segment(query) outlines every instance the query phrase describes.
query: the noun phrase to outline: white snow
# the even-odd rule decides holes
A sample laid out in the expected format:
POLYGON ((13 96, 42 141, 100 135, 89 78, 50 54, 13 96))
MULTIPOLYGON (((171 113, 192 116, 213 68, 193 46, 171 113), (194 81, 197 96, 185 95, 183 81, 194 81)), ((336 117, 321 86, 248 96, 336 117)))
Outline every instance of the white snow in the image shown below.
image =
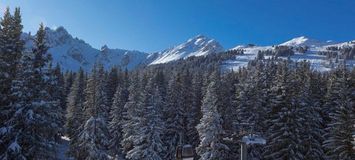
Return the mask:
POLYGON ((202 35, 199 35, 195 37, 188 40, 188 41, 177 46, 158 53, 159 56, 154 60, 150 64, 150 65, 166 63, 173 61, 175 61, 181 59, 185 59, 192 56, 206 56, 206 55, 214 53, 218 53, 224 51, 223 47, 216 41, 212 39, 206 37, 202 35))
MULTIPOLYGON (((102 50, 95 49, 84 41, 80 39, 72 37, 65 29, 64 27, 59 27, 54 30, 46 27, 46 40, 50 48, 48 52, 52 54, 54 64, 59 63, 64 70, 70 70, 77 71, 81 66, 85 71, 90 71, 95 62, 99 62, 105 65, 106 68, 117 66, 121 66, 124 68, 132 69, 147 59, 148 54, 143 52, 126 50, 120 49, 110 49, 106 46, 103 47, 102 50)), ((26 41, 25 47, 28 51, 34 46, 34 36, 25 33, 21 36, 26 41)))
MULTIPOLYGON (((59 27, 55 29, 46 28, 46 39, 50 48, 49 51, 52 55, 54 63, 59 63, 63 70, 69 70, 76 71, 81 67, 87 71, 91 71, 92 66, 97 62, 102 63, 106 69, 115 66, 119 66, 123 68, 132 69, 140 65, 149 65, 160 64, 187 58, 193 56, 205 56, 214 53, 218 53, 224 51, 223 47, 215 40, 201 35, 196 36, 181 44, 166 50, 160 52, 148 53, 133 50, 115 49, 111 49, 105 45, 99 50, 94 48, 82 40, 71 36, 65 29, 64 27, 59 27)), ((299 61, 305 60, 311 62, 311 67, 316 70, 321 71, 327 71, 331 70, 332 66, 324 56, 317 55, 316 52, 322 51, 326 51, 326 48, 333 46, 340 47, 353 46, 355 45, 355 41, 335 44, 333 41, 329 41, 323 42, 303 36, 292 39, 278 45, 282 45, 295 47, 306 46, 310 47, 306 54, 298 53, 290 57, 292 60, 299 61)), ((236 70, 247 65, 249 61, 255 59, 259 50, 275 49, 273 46, 261 46, 239 45, 230 50, 243 49, 245 54, 236 56, 235 59, 225 61, 222 65, 223 68, 236 70)), ((29 51, 34 45, 34 36, 24 33, 21 38, 26 41, 25 48, 29 51)), ((355 66, 354 60, 346 62, 350 68, 355 66)), ((270 56, 265 56, 265 58, 270 58, 270 56)))
MULTIPOLYGON (((310 62, 312 69, 318 71, 323 72, 330 71, 332 68, 337 66, 337 64, 330 64, 329 60, 326 59, 326 56, 318 55, 317 52, 322 51, 326 51, 328 47, 334 46, 338 47, 355 46, 355 42, 348 42, 333 44, 325 42, 321 42, 316 40, 312 40, 306 37, 302 36, 302 37, 295 38, 279 45, 285 45, 293 47, 306 46, 310 47, 306 53, 300 53, 296 52, 294 55, 290 56, 291 60, 296 61, 306 61, 310 62)), ((222 68, 229 70, 237 71, 240 67, 246 67, 249 61, 255 59, 259 51, 270 50, 274 50, 274 46, 254 46, 238 45, 230 50, 243 49, 245 54, 241 55, 237 55, 234 59, 228 60, 223 62, 222 68)), ((355 60, 347 60, 346 65, 350 68, 355 67, 355 60)), ((265 59, 271 58, 271 56, 265 56, 265 59)), ((279 58, 287 59, 287 57, 281 57, 279 58)))
POLYGON ((314 47, 321 46, 325 45, 330 44, 333 42, 331 41, 323 42, 303 36, 299 37, 297 37, 290 40, 279 45, 292 46, 307 46, 314 47))
POLYGON ((273 49, 273 47, 269 46, 260 47, 260 46, 247 47, 245 46, 238 46, 232 49, 242 49, 244 50, 244 54, 242 55, 237 55, 235 58, 235 59, 225 61, 222 65, 222 67, 227 69, 235 71, 242 67, 246 67, 249 61, 253 60, 256 58, 258 51, 273 49))

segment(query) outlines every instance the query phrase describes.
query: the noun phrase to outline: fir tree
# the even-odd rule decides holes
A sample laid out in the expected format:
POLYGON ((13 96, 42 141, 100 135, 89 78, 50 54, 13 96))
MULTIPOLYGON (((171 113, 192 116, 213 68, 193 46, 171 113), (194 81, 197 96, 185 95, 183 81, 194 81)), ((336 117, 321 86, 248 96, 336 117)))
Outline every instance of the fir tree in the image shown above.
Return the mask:
POLYGON ((329 113, 330 121, 326 130, 324 145, 328 150, 327 154, 330 159, 342 159, 347 160, 354 159, 355 155, 352 142, 353 140, 353 134, 355 129, 354 123, 355 119, 354 110, 354 98, 350 96, 354 93, 353 88, 351 88, 350 81, 348 77, 348 73, 344 66, 336 70, 331 77, 327 95, 326 104, 328 107, 332 107, 329 113))
POLYGON ((222 126, 222 119, 218 111, 219 98, 218 97, 218 77, 217 73, 213 73, 211 82, 208 86, 206 95, 204 96, 202 105, 201 109, 203 115, 199 123, 196 128, 197 128, 200 138, 200 143, 197 149, 196 149, 199 156, 201 160, 224 159, 226 155, 225 154, 228 149, 226 145, 222 143, 222 136, 224 133, 222 126))
POLYGON ((319 160, 323 159, 324 153, 322 145, 324 131, 322 126, 323 120, 320 114, 321 110, 319 104, 312 102, 311 97, 312 93, 311 86, 310 68, 309 64, 305 62, 301 62, 297 68, 296 76, 296 80, 299 90, 296 96, 296 103, 301 110, 301 113, 303 116, 301 120, 304 127, 300 128, 301 131, 302 143, 304 149, 304 153, 305 159, 315 159, 313 160, 319 159, 319 160))
POLYGON ((271 95, 271 109, 269 113, 268 123, 270 126, 267 132, 267 142, 264 155, 265 159, 304 159, 301 136, 302 121, 301 109, 296 105, 295 96, 292 94, 296 94, 295 92, 291 92, 296 88, 291 82, 294 78, 292 73, 287 62, 283 61, 278 67, 277 80, 276 85, 272 88, 271 95))
POLYGON ((130 81, 129 92, 129 96, 128 100, 124 106, 123 116, 122 127, 122 138, 121 145, 123 149, 124 154, 127 154, 133 147, 133 142, 135 137, 131 135, 136 134, 137 130, 133 127, 135 122, 138 120, 133 118, 134 117, 138 117, 137 113, 135 112, 135 108, 138 104, 138 102, 140 99, 140 95, 139 91, 140 87, 138 74, 134 74, 131 79, 130 81))
POLYGON ((162 96, 158 89, 155 85, 152 80, 149 80, 147 85, 143 91, 142 91, 140 100, 134 111, 138 117, 131 117, 134 121, 132 126, 135 130, 135 133, 130 136, 134 137, 132 149, 128 151, 126 157, 127 159, 138 160, 142 159, 153 160, 158 160, 162 159, 160 156, 164 149, 163 143, 161 137, 163 133, 164 129, 164 124, 161 118, 160 108, 163 108, 164 104, 162 100, 162 96))
MULTIPOLYGON (((70 94, 72 85, 73 85, 75 79, 76 73, 75 73, 71 71, 66 71, 64 74, 64 91, 66 96, 68 96, 70 94)), ((80 70, 81 69, 79 69, 78 74, 80 70)))
POLYGON ((1 146, 6 146, 0 156, 0 158, 5 160, 10 159, 24 159, 28 158, 30 153, 28 153, 34 140, 35 135, 27 134, 26 131, 28 130, 30 131, 34 124, 33 109, 30 103, 33 99, 33 91, 31 82, 33 81, 33 64, 32 66, 33 57, 32 53, 23 54, 23 56, 21 59, 21 64, 19 68, 22 72, 18 72, 16 77, 12 85, 12 95, 16 103, 12 104, 12 117, 7 121, 1 129, 1 146))
POLYGON ((37 33, 35 41, 35 49, 30 53, 25 54, 22 58, 21 69, 17 74, 16 79, 13 83, 12 88, 12 95, 14 102, 11 107, 12 111, 11 118, 6 123, 4 139, 10 142, 6 144, 8 152, 3 155, 4 159, 12 159, 11 155, 18 155, 21 160, 24 156, 27 159, 54 159, 56 143, 59 135, 59 124, 58 117, 61 117, 61 113, 56 106, 48 89, 53 87, 48 74, 50 64, 49 59, 50 56, 47 52, 47 48, 44 39, 45 34, 43 25, 41 25, 37 33))
POLYGON ((56 67, 57 68, 52 68, 52 66, 50 62, 47 73, 45 76, 46 90, 48 96, 44 98, 47 102, 50 109, 48 113, 48 118, 51 123, 51 130, 46 131, 51 135, 49 136, 54 136, 54 140, 57 144, 58 143, 60 139, 59 140, 60 136, 64 134, 65 113, 65 109, 63 105, 63 99, 64 95, 63 89, 63 85, 61 77, 61 73, 60 68, 56 67))
POLYGON ((11 15, 9 7, 7 8, 2 19, 0 23, 0 125, 3 126, 4 122, 8 120, 10 114, 9 111, 9 106, 12 101, 10 96, 11 94, 11 88, 12 80, 14 80, 16 75, 17 67, 19 63, 23 49, 24 42, 21 39, 22 29, 20 9, 18 8, 15 9, 14 15, 11 15))
POLYGON ((183 102, 184 103, 182 89, 181 91, 182 82, 180 74, 177 74, 172 76, 168 83, 167 98, 167 105, 164 109, 164 120, 166 123, 166 128, 167 128, 164 134, 164 142, 166 143, 167 149, 167 155, 163 158, 168 159, 174 159, 175 155, 176 147, 179 145, 183 145, 183 140, 186 132, 185 129, 185 114, 183 102))
POLYGON ((107 154, 109 142, 109 133, 107 124, 108 122, 108 109, 105 91, 104 74, 103 66, 99 65, 98 67, 95 66, 87 83, 85 91, 84 113, 85 123, 80 127, 81 129, 78 138, 78 150, 80 154, 78 159, 108 159, 108 154, 107 154))
POLYGON ((85 86, 85 82, 84 71, 80 68, 76 76, 75 80, 67 99, 67 106, 66 121, 65 126, 66 130, 66 134, 70 139, 69 153, 71 156, 78 157, 76 156, 80 153, 77 153, 78 141, 79 128, 84 122, 84 116, 83 114, 85 98, 84 92, 85 86))
POLYGON ((117 89, 119 83, 119 73, 118 69, 119 68, 113 67, 108 74, 107 77, 106 89, 107 101, 108 104, 107 105, 111 107, 113 102, 114 95, 117 89))
POLYGON ((192 98, 192 104, 190 107, 189 112, 191 113, 187 114, 190 116, 188 120, 189 122, 189 126, 187 127, 193 127, 188 130, 190 130, 187 134, 191 142, 191 145, 195 148, 197 147, 200 141, 199 140, 199 136, 196 127, 200 120, 202 116, 201 110, 202 100, 203 97, 202 96, 203 79, 201 75, 196 73, 192 80, 192 98))
POLYGON ((110 150, 113 155, 118 159, 123 157, 122 152, 121 142, 123 137, 122 134, 122 129, 123 123, 124 117, 123 119, 124 111, 124 107, 127 102, 129 97, 129 93, 128 89, 129 85, 129 79, 128 74, 129 73, 125 72, 122 82, 118 87, 113 99, 113 105, 112 105, 110 114, 111 120, 109 124, 109 128, 111 137, 110 144, 110 150))

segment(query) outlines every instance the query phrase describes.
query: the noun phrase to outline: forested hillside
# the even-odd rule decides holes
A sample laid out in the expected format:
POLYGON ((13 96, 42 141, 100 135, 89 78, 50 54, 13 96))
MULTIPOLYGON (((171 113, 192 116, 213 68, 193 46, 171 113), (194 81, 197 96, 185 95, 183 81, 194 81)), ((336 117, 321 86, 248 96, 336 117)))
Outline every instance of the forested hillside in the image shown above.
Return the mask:
POLYGON ((261 52, 244 67, 233 70, 225 70, 222 66, 225 61, 237 55, 245 54, 243 50, 235 50, 178 60, 170 63, 145 66, 132 70, 116 67, 106 70, 103 64, 96 63, 89 73, 80 68, 77 72, 62 72, 60 66, 53 63, 45 37, 45 27, 41 24, 35 37, 33 50, 25 50, 24 42, 21 38, 22 30, 20 9, 16 8, 13 14, 7 9, 0 24, 0 159, 8 160, 19 159, 72 159, 93 159, 164 160, 175 159, 176 147, 189 144, 195 149, 195 159, 208 160, 234 160, 240 157, 240 143, 243 136, 253 133, 261 136, 267 140, 265 145, 248 145, 248 156, 254 159, 310 159, 315 160, 332 159, 355 160, 355 69, 346 67, 345 63, 338 62, 339 66, 327 72, 319 72, 311 69, 310 63, 306 61, 295 62, 290 59, 279 59, 275 56, 266 57, 261 52), (66 155, 58 156, 57 152, 64 136, 70 140, 66 155))

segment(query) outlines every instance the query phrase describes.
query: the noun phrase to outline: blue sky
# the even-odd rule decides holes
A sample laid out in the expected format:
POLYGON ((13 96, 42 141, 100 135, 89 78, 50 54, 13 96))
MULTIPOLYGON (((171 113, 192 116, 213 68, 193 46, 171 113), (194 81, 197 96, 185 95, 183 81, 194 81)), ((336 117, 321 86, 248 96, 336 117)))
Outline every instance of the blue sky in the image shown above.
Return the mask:
POLYGON ((298 36, 305 35, 312 38, 322 40, 346 41, 355 39, 355 0, 350 0, 0 0, 0 8, 3 12, 5 5, 13 9, 16 5, 21 7, 23 17, 24 31, 36 31, 40 22, 44 22, 46 26, 51 27, 64 26, 71 34, 84 40, 97 49, 106 43, 110 48, 134 49, 149 52, 158 51, 178 44, 198 34, 202 34, 217 40, 226 48, 230 48, 239 44, 253 43, 261 45, 276 44, 298 36))

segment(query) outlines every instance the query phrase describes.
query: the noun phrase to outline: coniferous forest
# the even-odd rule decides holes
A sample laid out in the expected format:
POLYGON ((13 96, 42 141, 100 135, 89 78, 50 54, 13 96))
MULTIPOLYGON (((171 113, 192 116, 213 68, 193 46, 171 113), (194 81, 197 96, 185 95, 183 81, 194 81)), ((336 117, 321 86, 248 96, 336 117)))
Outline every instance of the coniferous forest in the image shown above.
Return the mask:
POLYGON ((89 73, 81 69, 77 71, 62 71, 60 64, 54 64, 45 41, 45 27, 41 24, 35 36, 34 50, 24 50, 24 42, 21 38, 22 28, 20 8, 16 8, 13 14, 8 8, 1 19, 0 37, 0 160, 47 159, 58 159, 58 147, 62 142, 63 137, 69 138, 69 145, 65 155, 71 159, 103 160, 107 159, 148 160, 165 160, 176 159, 176 147, 187 144, 192 145, 195 151, 195 159, 208 160, 234 160, 240 158, 240 145, 242 137, 251 133, 259 135, 266 139, 266 145, 248 145, 248 155, 251 159, 280 160, 290 159, 325 160, 355 160, 355 70, 341 65, 329 72, 319 72, 311 70, 309 62, 296 62, 274 58, 265 59, 262 53, 246 67, 233 71, 221 70, 219 62, 244 51, 229 51, 222 54, 212 54, 205 57, 194 57, 165 64, 142 67, 133 70, 117 67, 106 70, 102 64, 96 64, 89 73))

